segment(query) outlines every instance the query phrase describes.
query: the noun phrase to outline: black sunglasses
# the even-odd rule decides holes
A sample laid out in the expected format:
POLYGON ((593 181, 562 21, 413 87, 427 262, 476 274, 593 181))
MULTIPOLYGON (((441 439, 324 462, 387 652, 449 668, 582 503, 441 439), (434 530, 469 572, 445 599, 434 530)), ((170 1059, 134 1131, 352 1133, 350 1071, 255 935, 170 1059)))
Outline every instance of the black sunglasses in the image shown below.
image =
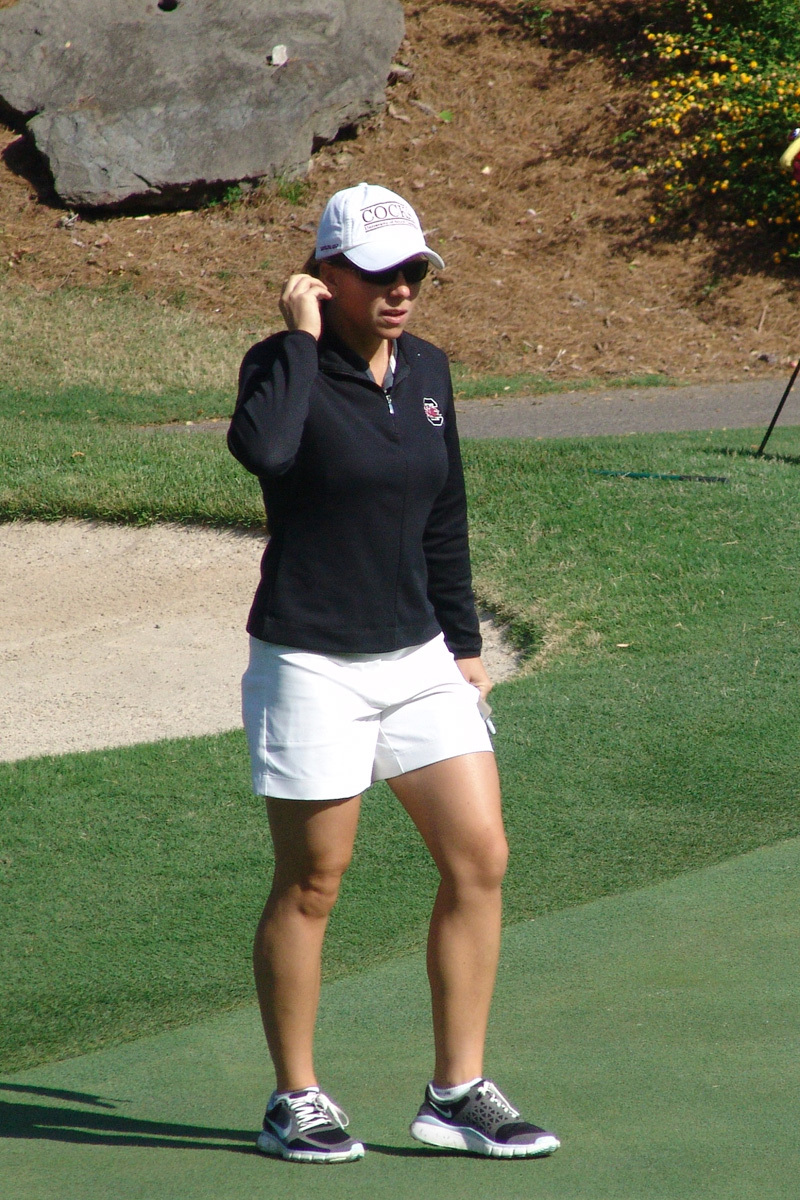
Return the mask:
POLYGON ((396 284, 401 274, 406 284, 411 285, 421 283, 428 273, 429 263, 427 258, 413 259, 381 271, 368 271, 359 267, 353 263, 342 253, 327 260, 334 265, 340 266, 355 273, 365 282, 383 287, 396 284))

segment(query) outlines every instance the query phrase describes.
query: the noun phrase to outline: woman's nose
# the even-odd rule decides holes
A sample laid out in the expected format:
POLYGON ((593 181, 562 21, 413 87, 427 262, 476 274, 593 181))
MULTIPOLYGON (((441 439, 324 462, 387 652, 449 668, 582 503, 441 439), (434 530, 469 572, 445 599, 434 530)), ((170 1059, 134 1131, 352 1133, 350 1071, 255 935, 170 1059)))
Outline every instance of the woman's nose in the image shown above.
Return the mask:
POLYGON ((397 279, 390 289, 390 295, 406 298, 410 296, 411 290, 401 271, 397 279))

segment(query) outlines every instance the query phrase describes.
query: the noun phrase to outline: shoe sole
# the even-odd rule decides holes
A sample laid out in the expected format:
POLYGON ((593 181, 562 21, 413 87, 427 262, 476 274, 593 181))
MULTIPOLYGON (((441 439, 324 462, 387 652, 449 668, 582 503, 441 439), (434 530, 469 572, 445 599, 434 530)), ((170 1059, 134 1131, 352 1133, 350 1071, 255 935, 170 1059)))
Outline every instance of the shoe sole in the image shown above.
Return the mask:
POLYGON ((560 1146, 560 1141, 553 1134, 544 1134, 530 1145, 496 1143, 471 1127, 449 1125, 428 1116, 415 1119, 410 1128, 411 1136, 423 1143, 441 1148, 459 1150, 485 1156, 509 1158, 524 1157, 543 1157, 554 1153, 560 1146))
POLYGON ((291 1149, 264 1129, 258 1136, 256 1144, 259 1151, 270 1156, 276 1156, 288 1161, 311 1163, 337 1163, 353 1161, 363 1158, 365 1149, 362 1143, 354 1142, 346 1151, 307 1151, 291 1149))

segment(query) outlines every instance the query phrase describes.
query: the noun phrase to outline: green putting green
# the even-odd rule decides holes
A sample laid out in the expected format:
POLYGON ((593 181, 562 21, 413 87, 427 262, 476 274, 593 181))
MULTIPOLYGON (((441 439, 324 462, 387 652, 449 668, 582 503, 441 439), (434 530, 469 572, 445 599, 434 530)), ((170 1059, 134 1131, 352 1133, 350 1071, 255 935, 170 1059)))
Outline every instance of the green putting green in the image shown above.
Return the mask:
POLYGON ((795 1081, 800 1005, 800 839, 793 839, 676 879, 517 925, 507 931, 489 1048, 488 1071, 531 1118, 558 1130, 564 1146, 551 1160, 505 1161, 466 1158, 420 1148, 407 1136, 407 1125, 419 1102, 431 1054, 422 956, 409 956, 331 984, 325 989, 319 1036, 320 1078, 351 1114, 353 1130, 371 1147, 364 1161, 327 1168, 287 1164, 258 1156, 252 1146, 270 1078, 255 1010, 236 1011, 185 1029, 7 1077, 0 1081, 0 1173, 6 1194, 17 1200, 308 1200, 324 1188, 327 1200, 403 1200, 423 1196, 483 1200, 795 1200, 800 1176, 800 1101, 795 1081))

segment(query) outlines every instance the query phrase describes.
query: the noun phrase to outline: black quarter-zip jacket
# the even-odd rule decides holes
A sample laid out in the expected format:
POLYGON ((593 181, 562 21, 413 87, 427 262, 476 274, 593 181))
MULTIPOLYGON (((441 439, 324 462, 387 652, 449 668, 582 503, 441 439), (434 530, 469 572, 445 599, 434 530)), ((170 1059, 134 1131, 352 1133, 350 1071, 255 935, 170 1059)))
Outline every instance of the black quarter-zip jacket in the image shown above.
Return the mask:
POLYGON ((324 653, 383 653, 425 642, 442 630, 455 658, 479 656, 481 641, 471 584, 465 491, 447 357, 434 346, 404 331, 396 342, 397 360, 390 396, 368 375, 368 364, 334 336, 325 333, 319 343, 307 332, 279 333, 251 347, 241 366, 238 401, 228 434, 230 452, 261 481, 270 536, 262 561, 261 578, 248 619, 247 631, 258 639, 324 653))

